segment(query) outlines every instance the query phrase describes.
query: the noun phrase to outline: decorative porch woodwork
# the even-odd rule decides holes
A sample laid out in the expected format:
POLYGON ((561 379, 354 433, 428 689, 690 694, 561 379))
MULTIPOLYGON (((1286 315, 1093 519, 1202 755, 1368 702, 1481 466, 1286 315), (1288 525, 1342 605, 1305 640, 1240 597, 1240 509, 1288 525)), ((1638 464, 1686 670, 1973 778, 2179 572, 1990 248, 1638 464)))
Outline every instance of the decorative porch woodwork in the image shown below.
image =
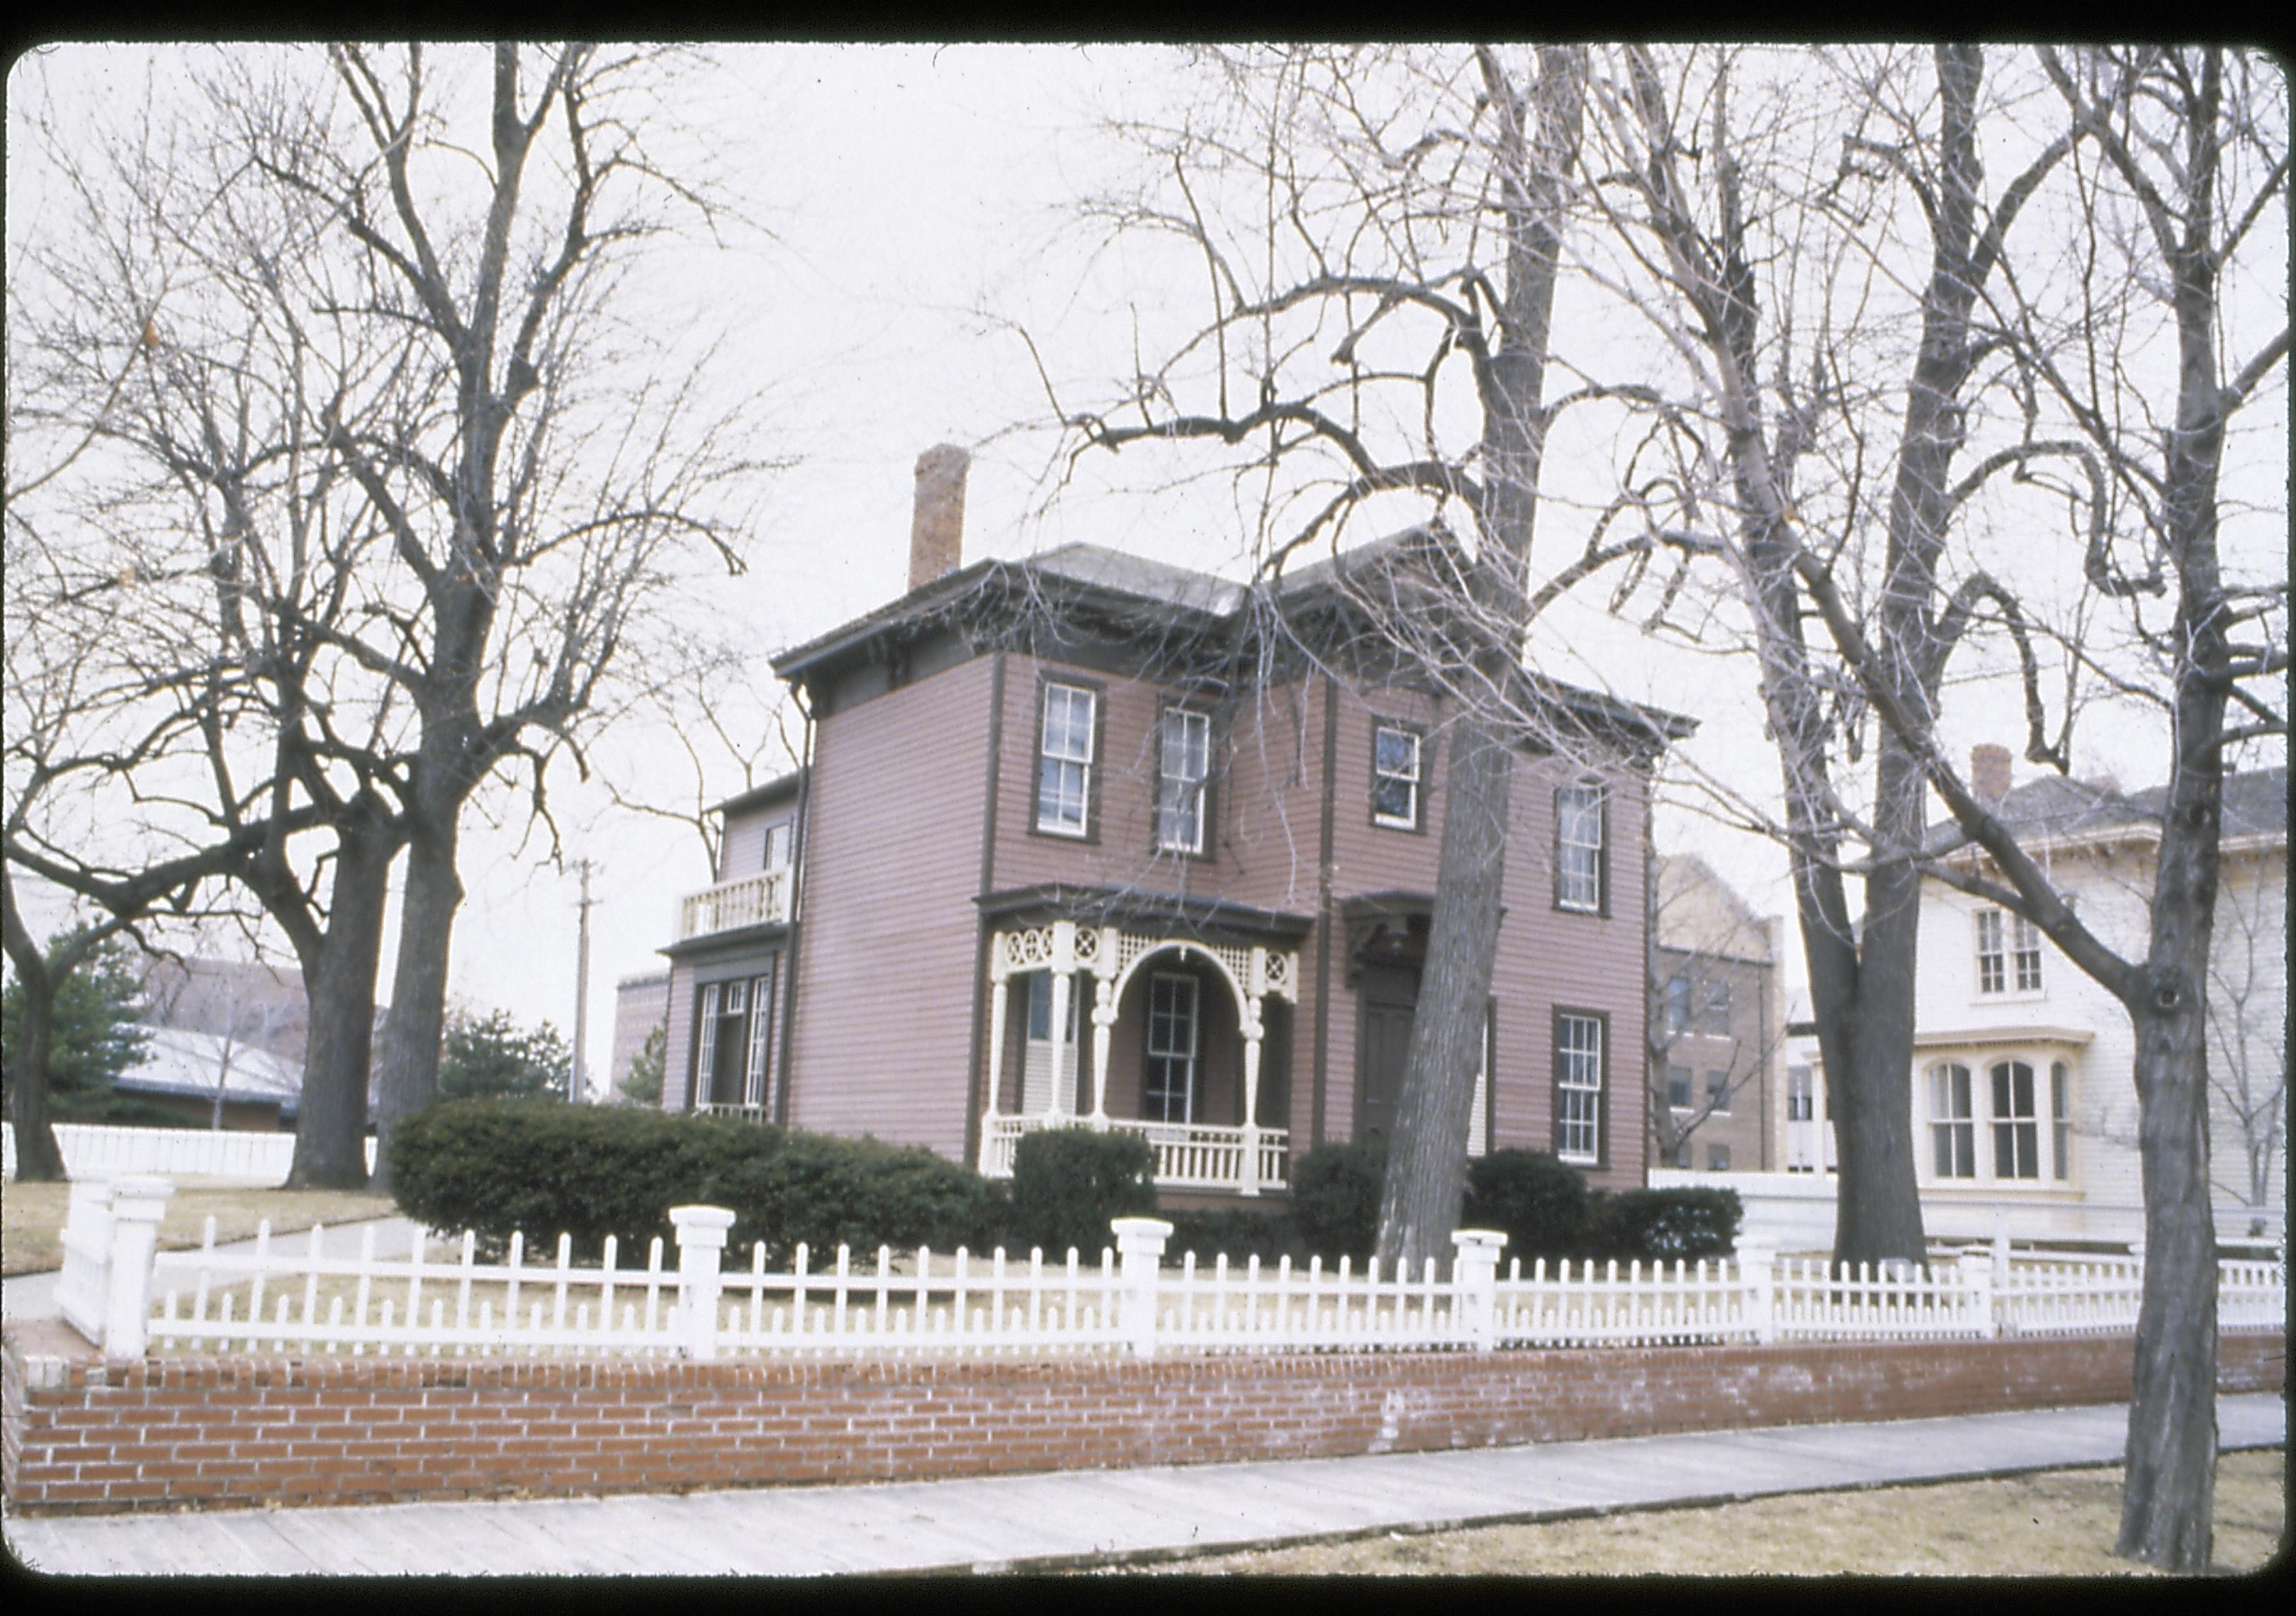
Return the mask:
POLYGON ((1057 919, 1047 923, 994 930, 989 937, 989 1081, 980 1136, 979 1168, 988 1177, 1009 1177, 1019 1137, 1036 1129, 1078 1125, 1139 1134, 1155 1145, 1158 1185, 1173 1188, 1233 1190, 1247 1197, 1288 1182, 1288 1130, 1257 1124, 1265 999, 1271 994, 1296 1005, 1300 956, 1256 943, 1247 947, 1057 919), (1144 961, 1174 951, 1209 963, 1234 993, 1242 1045, 1242 1114, 1241 1126, 1111 1118, 1106 1110, 1111 1039, 1124 990, 1144 961), (1049 972, 1052 1028, 1066 1027, 1076 974, 1088 971, 1092 979, 1092 1106, 1086 1113, 1063 1109, 1057 1064, 1045 1110, 1000 1114, 996 1108, 1004 1086, 1010 978, 1037 971, 1049 972))

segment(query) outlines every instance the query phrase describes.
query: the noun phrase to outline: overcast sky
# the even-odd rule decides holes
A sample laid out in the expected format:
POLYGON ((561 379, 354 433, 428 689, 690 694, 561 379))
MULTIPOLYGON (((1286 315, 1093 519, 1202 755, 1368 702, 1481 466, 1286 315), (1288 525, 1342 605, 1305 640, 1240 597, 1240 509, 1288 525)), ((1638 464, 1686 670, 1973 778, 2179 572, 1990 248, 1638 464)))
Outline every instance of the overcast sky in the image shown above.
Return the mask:
MULTIPOLYGON (((799 458, 766 485, 750 570, 722 591, 721 608, 753 644, 767 652, 805 639, 897 595, 905 583, 913 463, 920 449, 947 439, 973 449, 964 558, 1023 554, 1078 538, 1199 566, 1236 570, 1246 549, 1242 521, 1218 488, 1146 495, 1112 488, 1096 465, 1057 500, 1047 499, 1048 438, 1016 428, 1046 414, 1036 367, 1013 325, 1025 324, 1066 377, 1120 374, 1135 309, 1199 308, 1202 284, 1148 258, 1091 255, 1073 203, 1131 161, 1095 131, 1103 111, 1163 104, 1177 70, 1168 53, 1117 47, 727 47, 678 90, 679 113, 762 230, 657 256, 644 281, 663 317, 723 332, 731 374, 771 386, 753 422, 758 454, 799 458)), ((576 879, 479 819, 464 833, 467 902, 456 931, 451 992, 461 1001, 570 1027, 574 1007, 576 879)), ((595 862, 590 1030, 594 1074, 603 1068, 618 978, 660 970, 677 898, 709 882, 701 844, 691 833, 612 810, 567 775, 553 788, 570 858, 595 862)), ((1620 693, 1694 713, 1704 726, 1691 752, 1702 766, 1757 792, 1774 792, 1775 762, 1762 743, 1750 667, 1667 654, 1600 625, 1600 601, 1560 614, 1542 634, 1547 658, 1598 644, 1603 677, 1620 693)), ((1768 914, 1788 901, 1776 850, 1676 811, 1659 821, 1660 847, 1701 849, 1768 914)), ((45 86, 59 105, 141 94, 143 51, 82 46, 48 53, 45 86)), ((673 789, 685 780, 681 751, 658 736, 622 733, 603 751, 608 773, 673 789)), ((2152 741, 2094 726, 2080 742, 2079 772, 2124 771, 2134 786, 2159 770, 2152 741)), ((19 173, 12 157, 10 235, 19 233, 19 173)), ((20 62, 9 86, 12 103, 27 86, 20 62)))

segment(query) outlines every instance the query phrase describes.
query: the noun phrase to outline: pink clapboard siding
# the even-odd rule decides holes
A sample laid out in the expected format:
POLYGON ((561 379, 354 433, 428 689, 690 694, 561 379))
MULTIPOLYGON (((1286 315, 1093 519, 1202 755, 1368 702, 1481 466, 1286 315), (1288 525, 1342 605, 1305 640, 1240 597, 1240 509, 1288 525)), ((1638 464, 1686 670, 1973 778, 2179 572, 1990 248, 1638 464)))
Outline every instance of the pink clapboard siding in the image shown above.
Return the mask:
POLYGON ((967 1119, 968 1044, 978 954, 977 908, 992 658, 980 657, 820 719, 816 729, 798 960, 789 1120, 794 1128, 926 1145, 954 1159, 964 1156, 967 1119))

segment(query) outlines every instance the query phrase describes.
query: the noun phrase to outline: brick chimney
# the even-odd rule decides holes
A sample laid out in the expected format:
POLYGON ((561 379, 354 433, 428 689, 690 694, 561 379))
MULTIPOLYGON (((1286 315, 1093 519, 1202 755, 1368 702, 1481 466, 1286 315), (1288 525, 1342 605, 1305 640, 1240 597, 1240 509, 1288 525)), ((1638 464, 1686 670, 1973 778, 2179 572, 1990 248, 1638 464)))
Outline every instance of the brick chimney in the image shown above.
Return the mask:
POLYGON ((2012 754, 2006 747, 1994 743, 1980 743, 1971 750, 1971 781, 1974 794, 1980 803, 1988 808, 1997 807, 2009 792, 2012 777, 2012 754))
POLYGON ((961 564, 964 496, 970 455, 964 448, 945 443, 928 449, 915 462, 915 487, 908 587, 913 591, 952 571, 961 564))

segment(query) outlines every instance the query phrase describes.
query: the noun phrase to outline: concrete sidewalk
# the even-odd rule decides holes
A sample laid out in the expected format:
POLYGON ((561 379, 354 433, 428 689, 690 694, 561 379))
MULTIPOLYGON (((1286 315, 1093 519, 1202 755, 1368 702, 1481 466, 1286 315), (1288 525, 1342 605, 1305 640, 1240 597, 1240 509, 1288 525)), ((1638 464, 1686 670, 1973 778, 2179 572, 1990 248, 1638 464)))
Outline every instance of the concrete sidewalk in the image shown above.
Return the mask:
MULTIPOLYGON (((56 1575, 784 1575, 1055 1570, 1393 1530, 1414 1531, 1800 1492, 1966 1478, 2120 1461, 2128 1408, 2112 1406, 1859 1424, 1767 1428, 1464 1451, 1049 1474, 873 1486, 816 1487, 576 1499, 6 1520, 6 1547, 25 1566, 56 1575)), ((2226 1449, 2285 1445, 2284 1402, 2278 1395, 2220 1397, 2219 1435, 2226 1449)))

